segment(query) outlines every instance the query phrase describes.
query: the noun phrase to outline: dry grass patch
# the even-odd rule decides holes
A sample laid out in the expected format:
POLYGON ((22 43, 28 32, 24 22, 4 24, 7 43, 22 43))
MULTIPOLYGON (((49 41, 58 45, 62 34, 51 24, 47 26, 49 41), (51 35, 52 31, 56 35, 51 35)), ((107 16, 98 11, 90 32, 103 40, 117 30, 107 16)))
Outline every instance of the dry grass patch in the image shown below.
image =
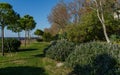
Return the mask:
POLYGON ((71 72, 71 69, 64 66, 58 67, 56 66, 59 62, 53 60, 48 58, 45 58, 42 60, 45 66, 44 67, 49 73, 51 75, 66 75, 71 72))

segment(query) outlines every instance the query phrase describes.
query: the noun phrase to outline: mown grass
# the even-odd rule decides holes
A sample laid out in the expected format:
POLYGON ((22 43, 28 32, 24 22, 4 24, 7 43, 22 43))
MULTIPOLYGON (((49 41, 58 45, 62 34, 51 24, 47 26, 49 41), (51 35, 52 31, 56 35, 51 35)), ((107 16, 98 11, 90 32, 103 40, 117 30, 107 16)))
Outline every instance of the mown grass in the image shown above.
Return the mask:
POLYGON ((44 57, 43 52, 44 48, 48 46, 50 44, 48 43, 43 42, 41 43, 35 42, 26 47, 23 46, 21 47, 19 52, 10 53, 6 53, 4 57, 2 56, 0 56, 0 75, 68 75, 66 74, 70 72, 70 69, 67 68, 63 66, 64 67, 56 67, 57 61, 55 61, 51 59, 44 57))

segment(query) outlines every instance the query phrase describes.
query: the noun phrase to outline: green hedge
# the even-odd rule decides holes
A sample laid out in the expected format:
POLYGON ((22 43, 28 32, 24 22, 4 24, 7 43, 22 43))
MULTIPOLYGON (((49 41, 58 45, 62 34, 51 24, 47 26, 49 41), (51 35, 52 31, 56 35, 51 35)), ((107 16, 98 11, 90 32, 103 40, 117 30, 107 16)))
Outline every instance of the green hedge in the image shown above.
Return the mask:
MULTIPOLYGON (((6 52, 8 52, 11 51, 9 52, 18 51, 19 46, 20 48, 21 42, 19 40, 12 38, 6 38, 8 39, 4 39, 4 51, 6 52)), ((0 49, 2 46, 2 42, 1 44, 2 41, 0 39, 0 49)))
POLYGON ((50 58, 54 59, 58 61, 65 61, 65 60, 68 56, 74 49, 75 48, 75 44, 71 42, 69 42, 66 40, 62 40, 58 41, 55 43, 51 43, 53 44, 49 46, 46 51, 46 56, 50 58))
MULTIPOLYGON (((75 50, 73 50, 75 51, 71 53, 66 60, 66 65, 70 67, 73 67, 74 69, 71 75, 117 75, 118 71, 117 73, 118 70, 117 69, 119 68, 118 64, 120 64, 120 46, 116 44, 112 44, 97 42, 92 42, 88 43, 82 44, 79 46, 77 46, 75 50)), ((119 75, 120 73, 118 74, 119 75)))

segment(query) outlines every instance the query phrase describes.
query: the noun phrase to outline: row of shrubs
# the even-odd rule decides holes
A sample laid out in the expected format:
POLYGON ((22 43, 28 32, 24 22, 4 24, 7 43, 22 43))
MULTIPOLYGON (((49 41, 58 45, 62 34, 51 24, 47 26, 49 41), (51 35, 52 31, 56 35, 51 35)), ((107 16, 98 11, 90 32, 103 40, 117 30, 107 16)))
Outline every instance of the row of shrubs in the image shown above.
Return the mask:
MULTIPOLYGON (((12 38, 5 38, 4 41, 4 51, 7 52, 13 52, 18 51, 19 47, 20 47, 21 43, 19 40, 12 38)), ((2 44, 1 42, 2 42, 0 38, 0 48, 1 50, 2 44)))
POLYGON ((51 45, 47 48, 45 49, 45 53, 47 57, 54 59, 58 61, 62 61, 66 63, 64 64, 69 67, 73 68, 73 71, 68 75, 120 75, 119 67, 120 61, 120 46, 116 44, 110 44, 102 42, 93 42, 81 44, 77 46, 74 43, 70 42, 66 41, 68 40, 60 40, 62 41, 58 41, 51 43, 51 45))

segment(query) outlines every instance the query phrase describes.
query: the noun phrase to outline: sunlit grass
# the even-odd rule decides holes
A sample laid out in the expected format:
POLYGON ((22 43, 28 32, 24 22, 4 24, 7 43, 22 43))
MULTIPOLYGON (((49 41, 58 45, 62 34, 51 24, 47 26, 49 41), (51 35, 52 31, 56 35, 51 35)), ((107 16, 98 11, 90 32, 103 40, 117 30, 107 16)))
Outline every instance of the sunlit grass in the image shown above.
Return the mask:
POLYGON ((67 75, 67 74, 70 70, 70 69, 63 67, 56 67, 57 61, 55 61, 51 59, 47 58, 43 56, 43 52, 44 48, 48 46, 50 44, 45 42, 37 43, 39 42, 35 42, 31 44, 26 47, 23 44, 21 47, 19 52, 7 53, 6 53, 4 57, 2 56, 0 56, 0 75, 67 75), (42 70, 44 70, 44 74, 43 71, 41 73, 41 69, 42 70), (21 72, 21 74, 19 70, 20 70, 23 69, 21 72), (12 69, 14 70, 9 70, 12 69), (32 70, 34 71, 31 71, 32 70), (32 72, 29 72, 30 71, 32 72))

